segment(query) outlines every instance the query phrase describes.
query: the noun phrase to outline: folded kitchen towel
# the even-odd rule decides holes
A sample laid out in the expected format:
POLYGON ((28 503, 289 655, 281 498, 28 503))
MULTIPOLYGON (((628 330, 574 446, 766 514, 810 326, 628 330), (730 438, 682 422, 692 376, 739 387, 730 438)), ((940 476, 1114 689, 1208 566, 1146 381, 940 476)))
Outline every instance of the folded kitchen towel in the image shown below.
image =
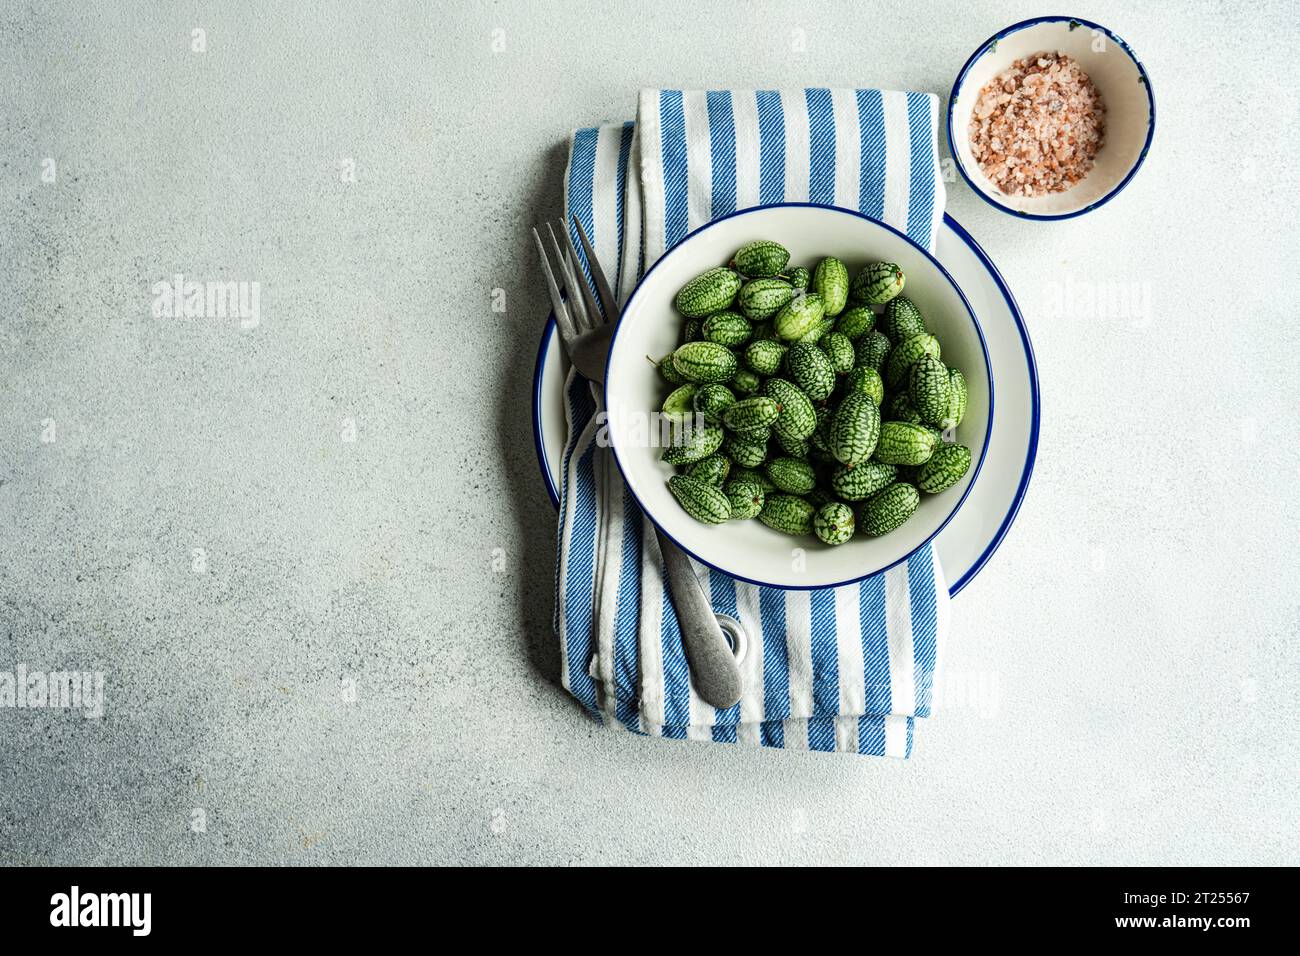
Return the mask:
MULTIPOLYGON (((929 545, 895 568, 851 586, 807 592, 758 587, 694 563, 717 612, 740 620, 750 636, 744 698, 731 709, 714 709, 694 693, 653 527, 626 488, 610 451, 596 441, 601 390, 572 373, 565 386, 569 439, 563 456, 555 626, 561 645, 564 685, 597 719, 634 732, 675 738, 902 757, 911 753, 914 719, 929 715, 933 682, 947 624, 949 592, 937 559, 929 545)), ((936 145, 938 103, 934 95, 872 90, 811 89, 796 91, 642 91, 636 122, 580 129, 573 136, 565 187, 565 211, 581 221, 621 302, 658 256, 709 220, 753 205, 799 201, 848 207, 882 220, 933 251, 944 198, 936 145)))

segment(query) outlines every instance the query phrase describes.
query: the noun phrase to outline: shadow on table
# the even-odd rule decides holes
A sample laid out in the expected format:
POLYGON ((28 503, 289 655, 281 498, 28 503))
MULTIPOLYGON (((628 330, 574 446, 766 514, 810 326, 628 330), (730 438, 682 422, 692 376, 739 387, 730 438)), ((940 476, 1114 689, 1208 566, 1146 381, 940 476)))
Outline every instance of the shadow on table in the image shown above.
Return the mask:
POLYGON ((522 578, 517 592, 519 604, 518 614, 530 663, 545 678, 559 686, 561 670, 559 648, 553 629, 556 513, 537 463, 532 423, 533 372, 540 335, 551 310, 530 230, 535 225, 563 217, 562 188, 567 161, 568 141, 556 143, 543 157, 541 174, 533 197, 520 212, 516 229, 514 258, 520 265, 516 287, 508 291, 511 312, 519 309, 518 328, 496 392, 502 399, 498 409, 498 432, 507 469, 508 500, 524 552, 509 558, 512 567, 522 578))

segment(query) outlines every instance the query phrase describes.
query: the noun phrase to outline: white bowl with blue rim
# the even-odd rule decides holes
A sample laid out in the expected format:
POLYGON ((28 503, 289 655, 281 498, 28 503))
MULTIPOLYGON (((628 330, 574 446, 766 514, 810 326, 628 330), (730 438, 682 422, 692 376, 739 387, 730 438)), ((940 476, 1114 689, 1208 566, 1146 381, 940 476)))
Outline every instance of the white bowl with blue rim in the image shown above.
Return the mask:
MULTIPOLYGON (((937 553, 952 597, 971 584, 988 564, 1010 532, 1031 482, 1040 427, 1041 399, 1033 349, 1023 315, 1007 283, 979 244, 949 213, 944 215, 936 239, 936 257, 957 281, 979 319, 991 361, 992 375, 997 384, 997 399, 980 475, 960 510, 931 543, 937 553)), ((535 363, 532 402, 533 429, 541 482, 553 505, 559 505, 565 449, 568 442, 568 406, 591 401, 583 380, 569 381, 570 368, 552 316, 542 329, 535 363)))
POLYGON ((1155 132, 1155 105, 1150 80, 1142 63, 1125 40, 1099 24, 1078 17, 1052 16, 1027 20, 1008 27, 981 43, 960 71, 950 94, 947 122, 951 150, 961 175, 979 196, 1000 210, 1032 220, 1059 220, 1081 215, 1105 204, 1125 188, 1143 164, 1155 132), (970 148, 969 123, 980 92, 990 81, 1016 61, 1041 52, 1060 52, 1076 60, 1096 85, 1105 107, 1104 139, 1091 170, 1073 188, 1057 193, 1035 196, 1012 196, 1001 193, 982 171, 970 148))
POLYGON ((668 252, 647 272, 626 303, 611 346, 605 385, 608 439, 628 488, 650 520, 698 561, 738 579, 778 588, 807 589, 849 584, 893 567, 930 542, 955 516, 978 478, 991 432, 994 388, 987 349, 978 321, 960 287, 939 261, 896 229, 856 212, 833 207, 795 203, 749 208, 702 226, 668 252), (658 411, 668 389, 651 360, 671 352, 679 344, 684 321, 672 305, 677 292, 689 279, 711 267, 728 262, 738 247, 757 238, 777 239, 792 252, 791 262, 810 266, 829 254, 844 260, 852 273, 877 260, 898 263, 907 277, 904 294, 919 307, 931 332, 939 338, 945 363, 961 369, 969 384, 968 408, 954 438, 972 449, 973 463, 964 479, 940 495, 924 495, 916 514, 898 530, 875 538, 860 534, 838 548, 825 545, 812 536, 792 537, 773 531, 754 519, 707 526, 690 517, 668 491, 667 480, 676 470, 661 461, 660 431, 646 416, 658 411))

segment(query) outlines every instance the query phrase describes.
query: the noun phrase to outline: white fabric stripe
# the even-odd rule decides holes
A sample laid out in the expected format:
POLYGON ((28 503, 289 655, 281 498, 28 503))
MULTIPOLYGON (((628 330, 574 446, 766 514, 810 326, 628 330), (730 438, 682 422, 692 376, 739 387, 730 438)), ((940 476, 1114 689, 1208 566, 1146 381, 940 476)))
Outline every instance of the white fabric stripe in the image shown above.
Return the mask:
POLYGON ((915 712, 915 668, 913 638, 911 627, 910 596, 906 562, 885 573, 886 613, 890 666, 891 713, 909 715, 915 712))
POLYGON ((885 732, 885 755, 890 757, 903 758, 907 756, 907 718, 903 716, 891 716, 885 718, 884 728, 885 732))
POLYGON ((810 592, 803 590, 790 590, 785 592, 786 637, 789 666, 789 689, 791 705, 791 718, 806 718, 813 713, 813 674, 812 661, 810 592))
MULTIPOLYGON (((929 95, 931 141, 934 145, 933 156, 933 174, 935 187, 931 232, 932 239, 930 251, 935 251, 946 204, 946 190, 943 178, 938 134, 939 106, 938 96, 929 95)), ((947 595, 946 587, 940 594, 947 595)), ((947 604, 946 598, 939 603, 947 604)))
POLYGON ((883 115, 886 134, 886 181, 884 211, 885 222, 905 233, 907 226, 910 184, 910 131, 906 93, 885 90, 882 94, 883 115))
POLYGON ((856 718, 836 718, 835 722, 836 752, 845 752, 856 753, 858 749, 858 722, 856 718))
POLYGON ((687 228, 689 233, 712 219, 712 181, 711 142, 706 93, 702 91, 686 91, 682 97, 687 146, 688 178, 687 188, 688 204, 687 228))
POLYGON ((860 588, 856 586, 836 588, 835 601, 838 665, 839 687, 839 712, 843 714, 861 714, 865 711, 864 674, 864 663, 861 639, 853 639, 861 633, 860 620, 860 588))
POLYGON ((762 745, 761 732, 761 724, 758 722, 742 723, 736 726, 737 742, 745 745, 758 747, 762 745))
POLYGON ((639 279, 640 258, 643 227, 643 220, 640 147, 639 129, 634 128, 630 148, 626 178, 624 208, 624 240, 623 257, 620 267, 621 276, 619 289, 620 305, 624 304, 639 279))
POLYGON ((599 491, 598 500, 604 500, 605 523, 598 530, 596 554, 598 590, 598 606, 594 609, 596 620, 596 656, 593 662, 594 676, 611 702, 614 698, 614 649, 618 607, 618 595, 622 566, 621 562, 623 526, 623 491, 621 474, 609 453, 601 453, 594 456, 599 491))
POLYGON ((641 172, 644 206, 644 221, 643 242, 646 252, 647 268, 664 248, 665 238, 665 224, 664 213, 665 191, 662 163, 662 130, 660 124, 660 94, 658 90, 647 89, 640 92, 637 122, 640 150, 645 159, 641 172))
POLYGON ((854 210, 858 210, 860 181, 860 133, 856 91, 849 89, 836 89, 831 92, 836 141, 835 198, 836 205, 854 210))
POLYGON ((759 742, 758 725, 764 718, 764 654, 759 592, 755 585, 736 580, 735 586, 738 619, 748 636, 748 645, 742 667, 745 691, 740 702, 741 730, 753 729, 755 743, 759 742))
MULTIPOLYGON (((565 481, 566 495, 566 514, 571 516, 577 513, 577 502, 578 488, 577 471, 583 452, 593 440, 598 427, 594 415, 581 436, 570 459, 565 481)), ((562 624, 566 622, 569 562, 562 561, 560 567, 561 576, 559 589, 560 617, 562 624)), ((568 658, 568 641, 561 638, 560 643, 562 662, 562 679, 564 687, 571 686, 570 675, 570 662, 568 658)), ((572 553, 572 538, 574 523, 571 519, 565 525, 561 554, 568 555, 572 553)), ((570 371, 570 382, 577 372, 570 371)))
POLYGON ((808 725, 806 719, 791 719, 783 721, 783 734, 784 740, 783 749, 802 751, 808 751, 808 725))
POLYGON ((712 726, 708 724, 695 722, 694 716, 692 715, 692 722, 687 729, 687 739, 694 741, 712 741, 712 726))
POLYGON ((810 161, 809 148, 809 124, 806 98, 803 90, 793 92, 780 93, 784 116, 785 142, 785 201, 807 201, 809 197, 810 161))
POLYGON ((939 560, 937 548, 932 548, 932 562, 937 599, 936 604, 936 626, 935 641, 936 645, 934 679, 931 685, 932 691, 931 706, 934 710, 934 694, 942 669, 951 621, 951 606, 946 579, 939 560))
POLYGON ((665 721, 662 646, 663 583, 660 576, 660 554, 653 524, 648 519, 642 523, 642 575, 639 648, 640 715, 642 724, 662 725, 665 721))
POLYGON ((618 257, 617 183, 621 128, 614 126, 602 126, 598 132, 593 183, 593 224, 596 235, 588 237, 592 240, 598 261, 612 282, 614 276, 609 272, 618 257))
POLYGON ((760 143, 756 96, 753 91, 735 91, 731 95, 736 144, 736 194, 737 210, 758 205, 760 200, 760 143))

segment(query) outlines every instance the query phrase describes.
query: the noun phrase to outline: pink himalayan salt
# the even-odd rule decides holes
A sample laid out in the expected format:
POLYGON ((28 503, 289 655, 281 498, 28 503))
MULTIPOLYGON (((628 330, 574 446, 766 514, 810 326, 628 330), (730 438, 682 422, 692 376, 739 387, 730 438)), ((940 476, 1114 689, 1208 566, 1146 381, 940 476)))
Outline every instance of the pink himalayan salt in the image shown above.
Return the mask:
POLYGON ((1043 52, 1017 61, 981 90, 972 113, 969 131, 971 151, 986 176, 1005 195, 1032 196, 1064 191, 1077 184, 1090 170, 1103 141, 1105 107, 1095 86, 1075 60, 1063 54, 1043 52))

